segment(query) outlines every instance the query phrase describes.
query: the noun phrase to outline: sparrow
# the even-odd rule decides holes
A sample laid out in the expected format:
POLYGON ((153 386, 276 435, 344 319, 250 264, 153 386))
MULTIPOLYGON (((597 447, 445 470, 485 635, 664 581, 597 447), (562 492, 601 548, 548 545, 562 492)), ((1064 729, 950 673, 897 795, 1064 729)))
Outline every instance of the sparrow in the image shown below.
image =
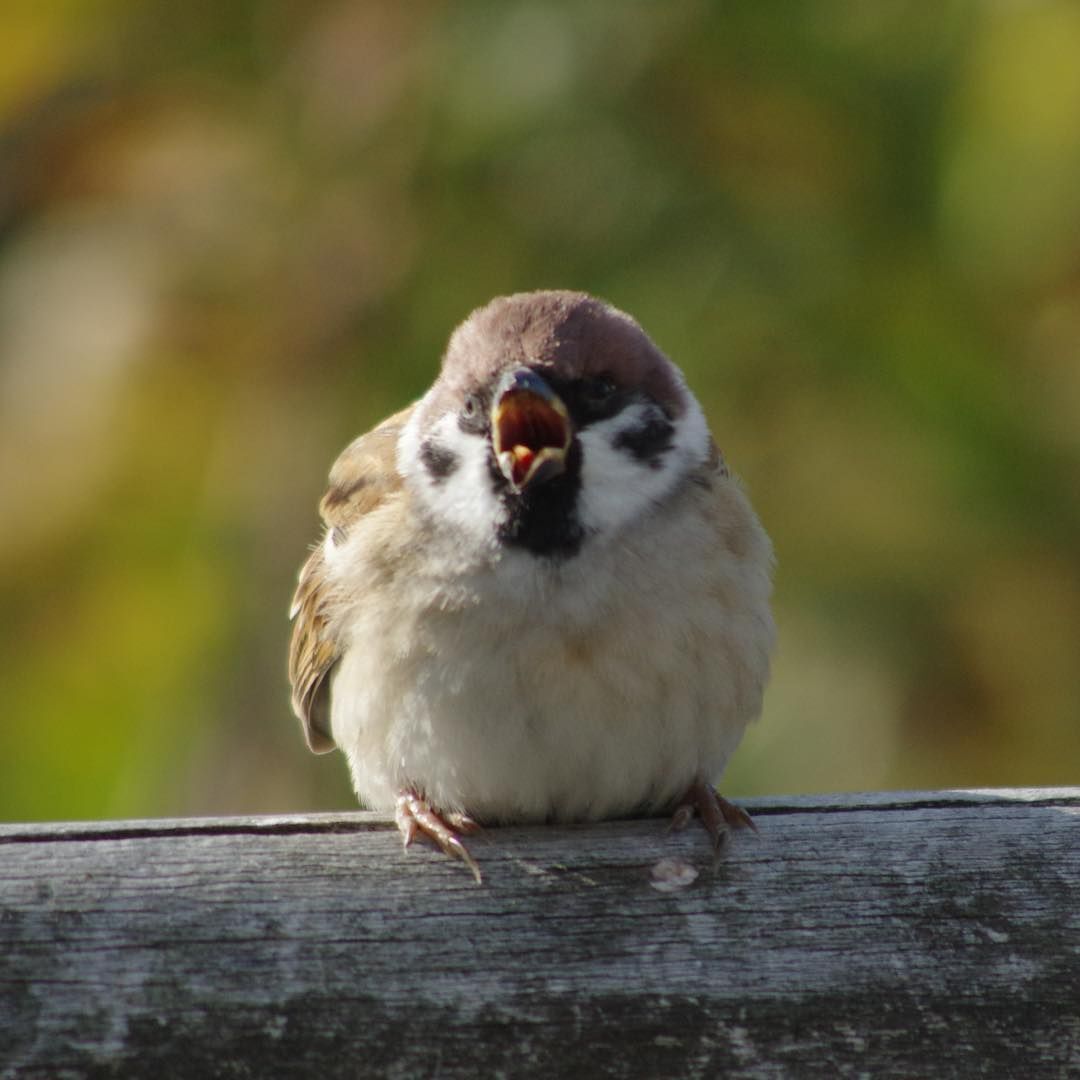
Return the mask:
POLYGON ((423 834, 482 877, 461 836, 484 824, 578 822, 670 812, 677 828, 699 813, 718 850, 729 828, 750 823, 749 815, 718 795, 713 785, 761 706, 775 634, 770 608, 772 551, 769 539, 711 436, 704 414, 681 373, 629 315, 585 293, 537 291, 499 297, 473 312, 451 335, 437 379, 421 399, 352 442, 333 465, 320 509, 326 532, 300 571, 289 660, 292 703, 312 752, 344 751, 358 798, 371 809, 392 810, 406 846, 423 834))

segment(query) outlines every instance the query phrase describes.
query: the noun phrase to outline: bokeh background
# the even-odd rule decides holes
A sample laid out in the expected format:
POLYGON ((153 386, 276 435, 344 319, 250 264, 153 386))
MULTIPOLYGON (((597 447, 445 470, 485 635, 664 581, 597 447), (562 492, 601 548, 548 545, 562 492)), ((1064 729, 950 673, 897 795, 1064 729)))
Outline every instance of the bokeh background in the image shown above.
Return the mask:
POLYGON ((331 460, 350 439, 427 387, 452 326, 491 295, 547 285, 588 289, 631 311, 687 373, 777 545, 780 647, 765 712, 728 772, 727 794, 1080 781, 1080 13, 1075 2, 820 0, 814 4, 571 2, 8 0, 0 43, 0 818, 12 820, 352 807, 343 759, 310 757, 286 703, 286 613, 296 570, 317 533, 316 504, 331 460))

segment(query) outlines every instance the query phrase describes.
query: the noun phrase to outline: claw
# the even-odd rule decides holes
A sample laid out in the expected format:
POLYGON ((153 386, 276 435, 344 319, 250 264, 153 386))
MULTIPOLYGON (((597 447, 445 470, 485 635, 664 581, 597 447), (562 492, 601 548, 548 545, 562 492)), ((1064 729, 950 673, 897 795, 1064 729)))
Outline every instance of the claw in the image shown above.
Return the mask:
POLYGON ((688 824, 696 811, 700 816, 704 827, 710 838, 715 853, 720 854, 727 842, 731 831, 739 828, 748 827, 756 832, 756 827, 750 815, 740 807, 721 796, 711 785, 699 780, 692 784, 675 809, 670 826, 670 830, 680 830, 688 824))
POLYGON ((445 818, 435 811, 421 798, 413 792, 406 791, 398 794, 395 807, 395 821, 402 835, 404 848, 408 848, 419 833, 431 838, 447 855, 461 860, 469 867, 477 884, 482 884, 482 876, 478 865, 454 831, 455 828, 463 832, 474 832, 480 827, 475 821, 461 813, 448 814, 445 818))
POLYGON ((452 812, 444 815, 444 820, 455 830, 460 833, 471 834, 480 830, 481 826, 476 821, 465 814, 460 812, 452 812))
POLYGON ((414 840, 417 833, 417 822, 403 806, 403 797, 398 797, 395 809, 395 821, 402 836, 403 848, 407 850, 414 840))

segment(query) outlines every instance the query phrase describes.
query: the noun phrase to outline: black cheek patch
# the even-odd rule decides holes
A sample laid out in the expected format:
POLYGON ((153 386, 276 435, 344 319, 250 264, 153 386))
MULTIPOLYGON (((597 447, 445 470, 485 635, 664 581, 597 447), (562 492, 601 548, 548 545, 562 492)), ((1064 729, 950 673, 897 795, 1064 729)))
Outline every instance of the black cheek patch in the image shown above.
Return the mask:
POLYGON ((455 452, 430 440, 425 440, 420 447, 420 460, 429 473, 436 482, 442 481, 451 475, 458 467, 460 463, 460 458, 455 452))
POLYGON ((671 449, 674 432, 674 427, 666 418, 659 416, 648 417, 642 425, 619 432, 612 441, 613 447, 618 450, 628 450, 636 460, 655 469, 660 467, 662 455, 671 449))

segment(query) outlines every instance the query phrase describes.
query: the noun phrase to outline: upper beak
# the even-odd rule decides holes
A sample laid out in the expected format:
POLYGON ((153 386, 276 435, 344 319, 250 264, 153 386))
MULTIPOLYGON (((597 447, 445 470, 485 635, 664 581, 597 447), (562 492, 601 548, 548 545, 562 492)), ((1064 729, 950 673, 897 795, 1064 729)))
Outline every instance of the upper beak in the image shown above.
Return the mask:
POLYGON ((519 368, 503 378, 495 393, 491 413, 491 426, 493 447, 499 468, 517 492, 532 484, 550 480, 564 471, 566 455, 572 438, 572 429, 568 411, 564 403, 543 378, 527 368, 519 368))

